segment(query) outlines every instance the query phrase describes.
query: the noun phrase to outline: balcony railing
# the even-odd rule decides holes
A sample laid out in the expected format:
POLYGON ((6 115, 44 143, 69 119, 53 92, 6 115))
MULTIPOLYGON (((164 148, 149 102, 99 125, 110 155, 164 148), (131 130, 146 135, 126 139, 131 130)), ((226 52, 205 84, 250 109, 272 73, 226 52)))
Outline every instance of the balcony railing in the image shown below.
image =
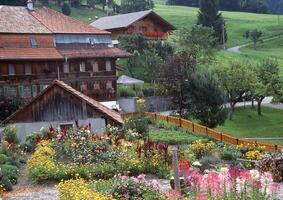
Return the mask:
POLYGON ((165 32, 145 32, 144 35, 145 37, 154 38, 166 38, 167 37, 167 33, 165 32))

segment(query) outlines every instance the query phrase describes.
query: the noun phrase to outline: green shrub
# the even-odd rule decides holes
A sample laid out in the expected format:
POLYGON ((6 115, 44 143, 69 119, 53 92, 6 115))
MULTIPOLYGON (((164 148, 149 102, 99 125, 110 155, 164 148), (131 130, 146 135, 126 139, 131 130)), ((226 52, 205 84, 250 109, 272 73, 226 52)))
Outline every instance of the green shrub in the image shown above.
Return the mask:
POLYGON ((126 98, 131 97, 135 97, 136 96, 135 92, 126 88, 123 88, 119 90, 119 97, 123 97, 126 98))
POLYGON ((8 157, 7 160, 7 164, 15 166, 18 168, 20 167, 20 162, 19 158, 12 156, 10 157, 8 157))
POLYGON ((1 181, 0 179, 0 184, 4 186, 5 191, 11 191, 13 186, 12 185, 11 181, 6 177, 2 177, 1 181))
POLYGON ((145 88, 143 89, 142 90, 143 94, 145 97, 149 97, 154 96, 154 88, 145 88))
POLYGON ((8 147, 1 145, 0 146, 0 154, 3 154, 9 157, 12 156, 12 152, 8 147))
POLYGON ((19 139, 17 135, 17 130, 15 125, 9 125, 5 127, 4 132, 4 137, 3 139, 8 142, 11 143, 15 144, 19 144, 19 139))
POLYGON ((11 182, 12 183, 16 183, 19 175, 18 168, 15 166, 10 165, 7 164, 1 165, 1 170, 5 178, 6 176, 11 182))
POLYGON ((8 160, 8 157, 6 155, 2 154, 0 154, 0 165, 6 164, 8 160))
POLYGON ((222 143, 220 143, 219 142, 218 147, 220 154, 220 156, 222 160, 231 161, 236 160, 236 159, 241 157, 242 155, 241 151, 235 147, 231 145, 227 145, 222 143))
POLYGON ((148 136, 149 128, 149 118, 147 117, 141 117, 137 116, 139 117, 134 117, 130 119, 126 119, 124 123, 124 129, 126 130, 130 129, 135 131, 140 134, 142 138, 146 138, 148 136))

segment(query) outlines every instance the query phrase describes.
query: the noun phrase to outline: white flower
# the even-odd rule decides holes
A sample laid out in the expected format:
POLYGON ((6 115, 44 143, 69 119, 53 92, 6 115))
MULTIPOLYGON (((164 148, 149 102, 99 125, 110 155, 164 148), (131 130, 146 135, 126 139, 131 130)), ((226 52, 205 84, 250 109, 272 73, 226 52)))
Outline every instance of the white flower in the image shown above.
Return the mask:
POLYGON ((250 170, 250 173, 254 180, 258 180, 260 177, 260 172, 257 170, 250 170))
POLYGON ((192 166, 198 167, 202 166, 200 162, 198 161, 196 161, 192 163, 192 166))

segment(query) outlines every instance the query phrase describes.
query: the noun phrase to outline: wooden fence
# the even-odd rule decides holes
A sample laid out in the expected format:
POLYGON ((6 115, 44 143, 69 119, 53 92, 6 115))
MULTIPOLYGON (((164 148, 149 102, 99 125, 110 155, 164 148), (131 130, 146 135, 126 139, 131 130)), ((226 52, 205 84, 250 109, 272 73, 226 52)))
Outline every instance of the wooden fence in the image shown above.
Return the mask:
MULTIPOLYGON (((283 145, 270 144, 266 143, 248 140, 246 140, 234 137, 227 134, 222 133, 213 129, 206 127, 178 117, 170 116, 166 116, 154 113, 150 113, 146 112, 145 114, 152 119, 155 120, 165 121, 171 123, 175 124, 181 127, 190 132, 201 135, 210 136, 210 137, 222 142, 234 145, 241 145, 245 146, 250 145, 254 145, 263 147, 265 150, 270 151, 278 151, 283 150, 283 145)), ((137 113, 129 113, 131 114, 126 114, 122 116, 126 118, 134 116, 137 113)))

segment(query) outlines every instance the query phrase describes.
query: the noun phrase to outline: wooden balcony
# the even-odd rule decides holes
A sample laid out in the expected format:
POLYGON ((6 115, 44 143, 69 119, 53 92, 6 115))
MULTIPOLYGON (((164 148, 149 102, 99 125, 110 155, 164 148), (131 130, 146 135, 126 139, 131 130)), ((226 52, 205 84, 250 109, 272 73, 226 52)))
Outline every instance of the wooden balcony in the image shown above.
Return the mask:
POLYGON ((145 32, 143 33, 146 38, 151 39, 166 39, 167 37, 167 33, 165 32, 145 32))

